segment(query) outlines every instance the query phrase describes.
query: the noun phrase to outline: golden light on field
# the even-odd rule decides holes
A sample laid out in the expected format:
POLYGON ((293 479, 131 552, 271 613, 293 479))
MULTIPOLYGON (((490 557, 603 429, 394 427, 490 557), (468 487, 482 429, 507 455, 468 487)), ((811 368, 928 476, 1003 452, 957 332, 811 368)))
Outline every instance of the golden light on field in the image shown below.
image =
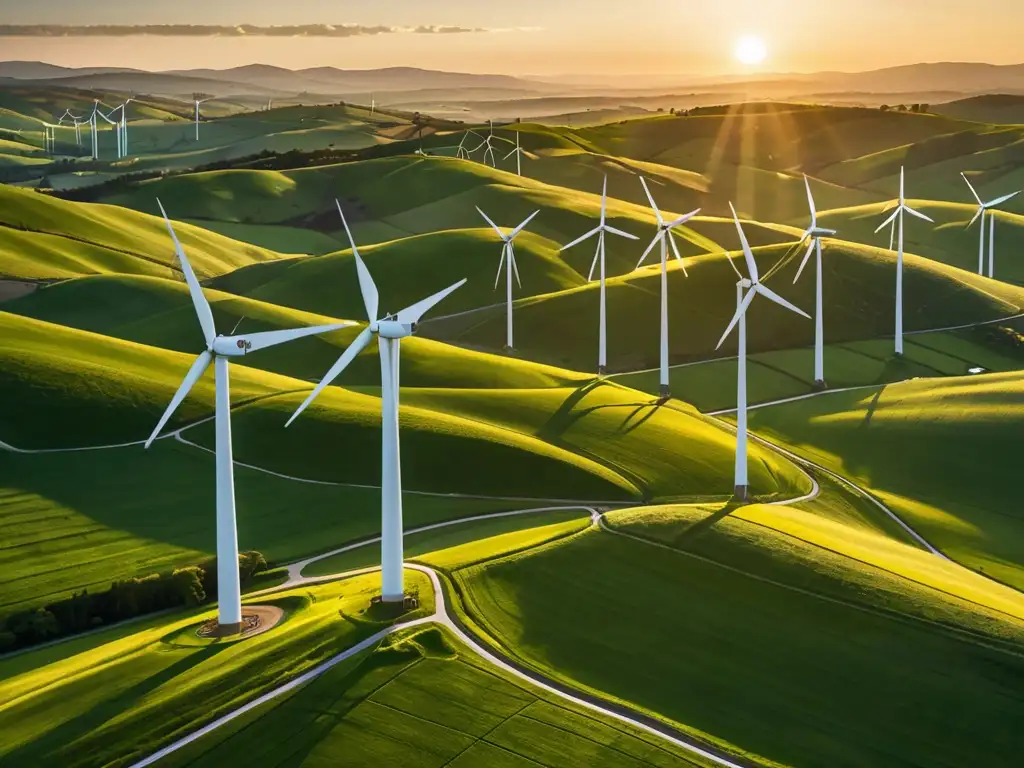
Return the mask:
POLYGON ((767 49, 764 42, 761 38, 754 36, 748 35, 739 39, 736 45, 735 52, 736 59, 742 63, 748 65, 755 65, 763 62, 767 54, 767 49))

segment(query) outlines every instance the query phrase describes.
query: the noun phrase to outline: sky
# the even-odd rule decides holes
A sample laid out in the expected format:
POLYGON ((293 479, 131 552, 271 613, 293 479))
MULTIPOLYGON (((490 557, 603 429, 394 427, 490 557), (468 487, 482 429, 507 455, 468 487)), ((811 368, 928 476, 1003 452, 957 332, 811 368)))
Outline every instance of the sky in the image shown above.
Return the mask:
POLYGON ((266 63, 295 69, 323 65, 354 69, 403 66, 470 72, 557 76, 563 74, 709 75, 768 72, 858 71, 923 61, 985 61, 998 64, 1024 63, 1020 35, 1024 27, 1024 3, 1014 0, 975 0, 968 4, 951 0, 816 0, 733 0, 727 3, 678 0, 517 0, 502 4, 480 0, 292 0, 282 3, 253 3, 249 0, 182 0, 160 4, 123 0, 0 0, 0 25, 246 25, 265 26, 324 24, 387 28, 372 34, 326 37, 217 36, 197 33, 185 38, 121 33, 115 37, 0 37, 0 60, 39 60, 66 66, 122 66, 156 70, 266 63), (739 62, 734 53, 737 41, 748 34, 763 39, 769 55, 756 66, 739 62), (436 31, 443 26, 467 31, 436 31))

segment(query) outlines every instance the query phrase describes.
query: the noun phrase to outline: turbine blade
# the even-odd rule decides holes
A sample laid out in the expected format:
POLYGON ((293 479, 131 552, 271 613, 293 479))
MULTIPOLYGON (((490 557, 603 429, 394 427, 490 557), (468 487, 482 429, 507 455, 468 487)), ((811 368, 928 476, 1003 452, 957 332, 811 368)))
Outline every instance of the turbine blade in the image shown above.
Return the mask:
POLYGON ((211 309, 193 270, 185 254, 172 225, 159 199, 157 199, 158 205, 172 239, 192 300, 208 348, 212 345, 216 336, 216 331, 211 309))
POLYGON ((465 278, 456 283, 432 295, 401 310, 397 314, 397 319, 399 323, 406 324, 411 324, 418 323, 421 317, 432 308, 450 294, 467 282, 465 278))
POLYGON ((603 183, 602 194, 601 212, 600 223, 602 227, 605 225, 606 215, 607 189, 607 174, 605 174, 603 183))
POLYGON ((213 354, 209 351, 204 351, 196 358, 155 428, 146 442, 144 447, 149 448, 167 422, 184 399, 209 366, 213 359, 213 354))
POLYGON ((746 294, 728 326, 716 346, 716 350, 720 348, 749 307, 755 295, 755 291, 751 289, 746 294))
POLYGON ((794 279, 792 284, 795 284, 799 279, 810 258, 815 246, 815 240, 812 238, 794 279))
POLYGON ((325 388, 330 385, 351 362, 371 341, 373 334, 368 325, 348 347, 306 399, 289 419, 285 426, 289 426, 325 388))
POLYGON ((901 210, 898 206, 897 209, 874 231, 877 233, 894 222, 898 216, 901 210))
MULTIPOLYGON (((347 220, 340 205, 340 201, 336 200, 336 206, 341 217, 346 234, 354 254, 358 255, 357 247, 348 225, 347 220)), ((375 317, 370 319, 375 321, 375 317)))
POLYGON ((587 279, 588 282, 592 281, 594 272, 601 254, 601 244, 599 239, 598 245, 595 251, 595 254, 587 279))
POLYGON ((972 194, 976 200, 979 206, 982 206, 983 204, 975 189, 969 180, 963 172, 961 172, 961 175, 968 186, 972 194))
POLYGON ((665 234, 665 230, 659 230, 647 248, 643 253, 635 268, 636 270, 641 266, 648 255, 651 251, 658 243, 665 234))
POLYGON ((647 197, 650 203, 652 209, 655 214, 658 225, 661 226, 663 222, 662 216, 650 192, 643 176, 640 176, 640 180, 642 184, 647 197))
POLYGON ((497 226, 479 207, 480 206, 475 206, 480 214, 484 219, 494 230, 503 241, 507 239, 500 229, 497 226))
POLYGON ((985 206, 988 208, 994 208, 1012 199, 1018 195, 1021 191, 1018 191, 1001 197, 994 200, 990 202, 985 206))
POLYGON ((733 262, 732 258, 726 253, 726 260, 735 273, 737 277, 741 280, 744 278, 733 262))
POLYGON ((519 287, 521 289, 522 287, 517 265, 514 255, 514 248, 511 242, 509 244, 509 261, 519 287))
POLYGON ((691 212, 683 215, 672 221, 668 226, 669 229, 674 228, 688 221, 697 215, 701 209, 699 208, 691 212))
POLYGON ((811 228, 816 227, 816 209, 809 183, 808 178, 805 173, 804 178, 806 191, 811 217, 811 228))
POLYGON ((749 276, 754 283, 758 282, 759 276, 756 263, 734 207, 730 201, 730 208, 732 211, 736 228, 740 238, 743 252, 747 265, 749 276))
POLYGON ((513 230, 509 236, 510 241, 514 239, 527 225, 532 219, 540 213, 540 209, 529 215, 519 226, 518 226, 513 230))
POLYGON ((905 197, 905 170, 903 166, 901 166, 900 179, 900 195, 899 199, 901 204, 903 204, 905 197))
POLYGON ((501 258, 499 262, 499 266, 496 275, 494 286, 495 291, 501 276, 504 263, 508 246, 508 243, 504 243, 501 254, 501 258))
POLYGON ((760 283, 755 283, 754 288, 757 292, 776 303, 788 309, 809 319, 811 318, 808 314, 777 294, 773 291, 760 283))
POLYGON ((674 234, 670 228, 668 231, 668 239, 675 257, 679 262, 684 273, 684 276, 688 277, 688 273, 682 258, 677 247, 674 234))
POLYGON ((325 333, 354 325, 351 321, 331 324, 284 330, 260 332, 251 334, 227 337, 223 341, 230 343, 233 339, 245 340, 247 348, 247 353, 274 346, 311 335, 325 333))
POLYGON ((560 251, 565 251, 586 240, 596 234, 600 233, 601 229, 599 226, 579 237, 570 243, 560 248, 560 251))
POLYGON ((970 228, 978 218, 984 214, 986 210, 982 204, 977 210, 973 218, 971 219, 966 228, 970 228))
POLYGON ((914 216, 931 223, 934 223, 934 221, 926 215, 908 206, 904 205, 904 210, 914 216))
POLYGON ((514 155, 519 151, 517 147, 516 149, 514 149, 506 155, 503 159, 506 160, 514 155))
POLYGON ((610 226, 606 224, 603 227, 604 231, 629 239, 634 240, 639 240, 639 237, 635 235, 626 232, 610 226))

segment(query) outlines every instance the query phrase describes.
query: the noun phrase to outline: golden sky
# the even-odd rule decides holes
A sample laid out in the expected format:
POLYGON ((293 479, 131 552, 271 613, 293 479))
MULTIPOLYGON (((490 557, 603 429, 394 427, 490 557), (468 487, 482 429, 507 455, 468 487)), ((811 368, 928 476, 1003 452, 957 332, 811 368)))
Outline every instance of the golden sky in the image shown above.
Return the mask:
POLYGON ((855 3, 824 0, 737 0, 727 3, 698 3, 675 0, 522 0, 505 5, 477 0, 437 0, 431 3, 409 0, 348 0, 298 0, 274 6, 234 0, 182 0, 166 6, 111 0, 49 0, 45 3, 0 0, 0 24, 250 24, 263 25, 341 23, 392 26, 400 32, 339 38, 118 37, 0 38, 0 59, 42 60, 68 66, 129 66, 150 69, 233 66, 258 62, 294 68, 329 65, 345 68, 407 66, 464 71, 552 75, 567 73, 708 74, 837 70, 854 71, 922 61, 985 61, 1005 64, 1023 61, 1024 4, 1016 0, 977 0, 967 6, 942 0, 861 0, 855 3), (758 67, 742 66, 734 57, 735 42, 745 34, 763 38, 769 55, 758 67), (448 25, 488 30, 458 34, 414 34, 403 30, 419 25, 448 25))

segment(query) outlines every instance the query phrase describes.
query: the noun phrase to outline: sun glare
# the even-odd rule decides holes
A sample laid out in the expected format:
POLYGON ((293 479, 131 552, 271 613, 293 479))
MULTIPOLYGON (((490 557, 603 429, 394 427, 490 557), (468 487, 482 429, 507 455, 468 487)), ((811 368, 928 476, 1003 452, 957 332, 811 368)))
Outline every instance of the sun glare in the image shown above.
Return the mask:
POLYGON ((758 37, 754 36, 743 36, 737 43, 735 50, 736 59, 742 63, 748 65, 754 65, 763 62, 767 54, 767 50, 764 41, 758 37))

